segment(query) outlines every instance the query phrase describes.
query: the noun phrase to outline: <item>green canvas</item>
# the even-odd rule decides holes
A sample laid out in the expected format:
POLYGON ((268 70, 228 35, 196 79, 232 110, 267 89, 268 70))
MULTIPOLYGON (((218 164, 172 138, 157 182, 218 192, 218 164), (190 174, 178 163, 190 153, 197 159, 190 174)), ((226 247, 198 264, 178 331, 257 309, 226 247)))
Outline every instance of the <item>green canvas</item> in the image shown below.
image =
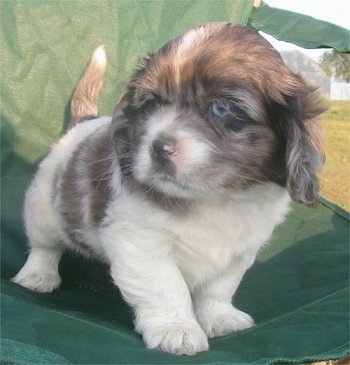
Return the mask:
POLYGON ((50 294, 36 294, 11 283, 9 279, 20 269, 26 258, 26 242, 21 215, 24 192, 39 162, 47 152, 51 143, 63 133, 67 125, 70 96, 93 50, 100 44, 105 44, 108 60, 106 80, 101 97, 100 114, 111 114, 117 99, 130 75, 136 68, 139 57, 155 50, 167 40, 196 24, 211 21, 231 21, 243 24, 251 23, 258 9, 252 10, 252 1, 213 0, 145 1, 1 1, 1 9, 1 226, 1 363, 6 364, 176 364, 266 364, 337 358, 344 356, 349 351, 348 311, 349 305, 348 232, 349 218, 346 212, 324 200, 314 209, 295 204, 285 223, 276 230, 270 244, 260 255, 256 263, 247 273, 237 293, 236 305, 253 316, 257 323, 255 327, 241 333, 211 340, 210 351, 189 357, 180 357, 145 349, 140 337, 133 332, 132 313, 113 284, 104 265, 66 254, 59 269, 63 279, 61 289, 50 294))
POLYGON ((248 25, 258 30, 274 36, 276 39, 291 43, 307 49, 326 48, 333 48, 341 52, 350 52, 350 31, 346 29, 325 21, 321 21, 312 17, 277 8, 273 8, 265 4, 258 8, 254 8, 248 22, 248 25))

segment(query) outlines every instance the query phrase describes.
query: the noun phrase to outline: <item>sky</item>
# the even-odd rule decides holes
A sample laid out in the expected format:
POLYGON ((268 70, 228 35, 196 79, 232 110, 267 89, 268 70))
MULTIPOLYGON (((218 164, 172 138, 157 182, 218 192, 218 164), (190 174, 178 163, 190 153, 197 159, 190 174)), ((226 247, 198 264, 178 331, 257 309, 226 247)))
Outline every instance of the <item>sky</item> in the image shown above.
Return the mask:
MULTIPOLYGON (((350 0, 264 0, 269 6, 288 10, 304 14, 339 25, 350 30, 350 0)), ((281 51, 298 49, 309 56, 309 57, 318 62, 320 57, 325 50, 306 50, 285 42, 281 42, 274 39, 273 37, 266 35, 266 37, 277 49, 281 51)))

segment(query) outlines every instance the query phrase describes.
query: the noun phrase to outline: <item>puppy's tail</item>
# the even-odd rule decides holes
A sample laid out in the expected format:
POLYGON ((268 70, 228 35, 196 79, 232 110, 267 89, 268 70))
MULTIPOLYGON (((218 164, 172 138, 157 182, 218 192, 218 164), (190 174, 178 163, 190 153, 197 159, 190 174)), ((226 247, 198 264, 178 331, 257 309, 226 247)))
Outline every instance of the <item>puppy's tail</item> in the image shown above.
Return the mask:
POLYGON ((94 52, 88 65, 75 90, 71 103, 71 115, 69 128, 71 128, 80 122, 88 119, 92 119, 98 117, 98 104, 99 94, 103 84, 103 80, 106 67, 106 56, 104 46, 99 46, 94 52))

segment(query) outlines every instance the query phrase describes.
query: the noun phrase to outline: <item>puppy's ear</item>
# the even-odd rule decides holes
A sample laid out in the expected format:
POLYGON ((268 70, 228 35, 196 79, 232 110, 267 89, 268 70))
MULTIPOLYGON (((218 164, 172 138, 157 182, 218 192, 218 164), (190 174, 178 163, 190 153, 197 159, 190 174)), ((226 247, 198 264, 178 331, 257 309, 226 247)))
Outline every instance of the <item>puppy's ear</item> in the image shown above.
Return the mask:
POLYGON ((320 122, 319 118, 327 109, 321 96, 317 89, 305 83, 300 76, 292 73, 292 86, 285 97, 284 116, 281 116, 282 122, 279 127, 283 130, 286 146, 287 186, 290 195, 293 200, 309 205, 315 204, 319 196, 319 183, 317 174, 323 165, 324 161, 324 154, 322 146, 322 139, 320 122))
POLYGON ((124 110, 128 108, 129 100, 128 94, 126 91, 121 97, 117 104, 113 114, 112 123, 112 128, 111 132, 115 149, 117 154, 118 159, 120 164, 121 172, 126 176, 130 175, 131 171, 131 155, 130 150, 132 146, 130 141, 131 135, 130 137, 131 130, 130 125, 131 121, 127 117, 124 110))
POLYGON ((117 147, 118 143, 116 143, 116 138, 121 138, 125 133, 127 129, 127 119, 124 113, 124 110, 127 106, 128 102, 126 93, 124 93, 121 97, 116 106, 113 114, 112 121, 112 135, 115 140, 115 143, 117 147))
POLYGON ((119 119, 123 119, 123 115, 124 115, 123 111, 128 105, 128 93, 126 92, 124 92, 121 96, 115 108, 113 115, 113 123, 119 124, 117 123, 121 120, 119 119))

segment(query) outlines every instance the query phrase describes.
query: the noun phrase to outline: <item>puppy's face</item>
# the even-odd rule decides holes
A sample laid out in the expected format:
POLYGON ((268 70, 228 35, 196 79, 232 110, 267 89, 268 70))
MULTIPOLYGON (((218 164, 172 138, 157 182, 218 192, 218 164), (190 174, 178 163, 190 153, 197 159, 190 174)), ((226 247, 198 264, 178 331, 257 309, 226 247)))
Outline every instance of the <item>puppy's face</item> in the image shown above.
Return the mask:
POLYGON ((176 198, 196 198, 227 189, 239 189, 269 181, 288 187, 292 198, 310 204, 316 199, 318 189, 316 173, 321 161, 321 153, 312 131, 313 119, 322 112, 315 100, 315 92, 284 65, 278 53, 256 32, 246 27, 217 23, 203 25, 190 30, 167 44, 155 54, 145 61, 141 69, 133 77, 124 96, 117 107, 114 117, 115 141, 123 172, 148 188, 176 198))

